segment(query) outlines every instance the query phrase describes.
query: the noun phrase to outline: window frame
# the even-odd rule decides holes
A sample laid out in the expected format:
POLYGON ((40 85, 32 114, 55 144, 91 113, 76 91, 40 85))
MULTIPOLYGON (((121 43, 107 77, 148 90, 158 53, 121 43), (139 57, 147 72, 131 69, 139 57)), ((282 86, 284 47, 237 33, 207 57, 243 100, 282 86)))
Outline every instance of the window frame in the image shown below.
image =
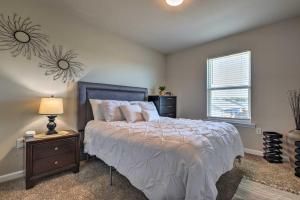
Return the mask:
POLYGON ((233 53, 216 57, 208 58, 207 60, 207 64, 206 71, 207 69, 206 76, 207 81, 206 79, 207 88, 206 86, 207 92, 206 90, 207 100, 207 118, 210 120, 219 121, 223 121, 247 127, 249 126, 252 127, 256 127, 254 126, 256 125, 251 123, 252 117, 252 96, 251 98, 252 90, 252 53, 250 50, 240 51, 242 52, 233 53), (225 57, 239 54, 243 54, 244 53, 249 53, 249 81, 248 85, 242 86, 219 87, 213 88, 209 88, 209 72, 210 62, 211 60, 225 57), (231 89, 248 89, 248 100, 249 98, 248 105, 249 119, 236 118, 224 117, 218 117, 210 116, 211 95, 211 91, 216 90, 229 90, 231 89))

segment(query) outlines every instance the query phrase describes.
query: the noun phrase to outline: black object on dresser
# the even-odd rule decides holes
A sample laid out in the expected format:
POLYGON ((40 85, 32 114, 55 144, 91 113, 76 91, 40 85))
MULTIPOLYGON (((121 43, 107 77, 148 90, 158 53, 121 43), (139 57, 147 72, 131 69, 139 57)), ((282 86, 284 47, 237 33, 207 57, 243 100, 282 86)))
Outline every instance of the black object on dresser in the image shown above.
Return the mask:
POLYGON ((58 135, 54 137, 47 137, 38 139, 33 137, 25 138, 26 154, 26 189, 32 188, 35 184, 38 181, 42 178, 67 170, 71 170, 75 173, 79 172, 79 151, 80 153, 79 144, 79 133, 69 130, 63 132, 66 133, 62 135, 58 135))
POLYGON ((282 155, 281 157, 282 151, 282 146, 281 148, 282 140, 281 142, 282 135, 278 133, 274 132, 263 132, 264 138, 263 137, 264 143, 263 142, 264 148, 264 159, 271 163, 282 163, 282 155))
POLYGON ((296 164, 295 171, 295 175, 298 177, 300 177, 300 141, 296 141, 295 144, 296 148, 295 150, 296 154, 295 159, 296 157, 295 166, 296 164))
POLYGON ((175 96, 148 96, 148 101, 153 101, 157 109, 160 116, 167 117, 176 118, 176 113, 177 97, 175 96))

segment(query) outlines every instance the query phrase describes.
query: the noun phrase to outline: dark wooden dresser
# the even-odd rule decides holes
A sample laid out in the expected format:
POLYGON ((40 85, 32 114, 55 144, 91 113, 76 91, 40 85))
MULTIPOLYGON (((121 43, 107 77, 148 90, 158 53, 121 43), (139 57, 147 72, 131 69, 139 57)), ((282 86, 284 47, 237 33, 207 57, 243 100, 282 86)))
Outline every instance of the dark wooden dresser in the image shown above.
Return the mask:
POLYGON ((79 172, 79 157, 80 153, 79 144, 79 133, 69 130, 65 131, 63 135, 55 137, 41 138, 37 139, 32 137, 28 138, 25 138, 26 156, 26 189, 32 188, 35 184, 38 181, 42 178, 67 170, 71 170, 75 173, 79 172))
POLYGON ((153 101, 157 109, 160 116, 167 117, 176 118, 176 113, 177 97, 175 96, 148 96, 148 101, 153 101))

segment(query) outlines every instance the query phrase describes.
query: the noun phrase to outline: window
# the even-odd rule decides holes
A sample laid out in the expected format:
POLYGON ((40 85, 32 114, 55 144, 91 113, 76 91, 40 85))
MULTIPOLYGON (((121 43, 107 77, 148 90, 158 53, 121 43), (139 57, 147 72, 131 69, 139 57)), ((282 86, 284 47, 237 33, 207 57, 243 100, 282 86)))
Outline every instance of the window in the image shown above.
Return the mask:
POLYGON ((222 57, 208 59, 207 64, 207 99, 208 101, 207 114, 209 118, 215 118, 228 119, 250 122, 251 116, 251 51, 240 53, 222 57))

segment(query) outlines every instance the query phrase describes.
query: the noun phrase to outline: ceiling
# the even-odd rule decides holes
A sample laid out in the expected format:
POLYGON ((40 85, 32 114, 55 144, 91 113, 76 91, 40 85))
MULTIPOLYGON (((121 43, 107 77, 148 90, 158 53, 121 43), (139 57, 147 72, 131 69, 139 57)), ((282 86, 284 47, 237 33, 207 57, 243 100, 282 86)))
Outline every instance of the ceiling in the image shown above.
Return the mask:
POLYGON ((171 53, 181 49, 201 44, 234 34, 289 18, 300 16, 300 0, 185 0, 184 4, 176 8, 167 6, 163 0, 65 0, 46 0, 52 4, 56 4, 67 12, 71 12, 86 21, 128 39, 139 43, 157 50, 163 53, 171 53))

